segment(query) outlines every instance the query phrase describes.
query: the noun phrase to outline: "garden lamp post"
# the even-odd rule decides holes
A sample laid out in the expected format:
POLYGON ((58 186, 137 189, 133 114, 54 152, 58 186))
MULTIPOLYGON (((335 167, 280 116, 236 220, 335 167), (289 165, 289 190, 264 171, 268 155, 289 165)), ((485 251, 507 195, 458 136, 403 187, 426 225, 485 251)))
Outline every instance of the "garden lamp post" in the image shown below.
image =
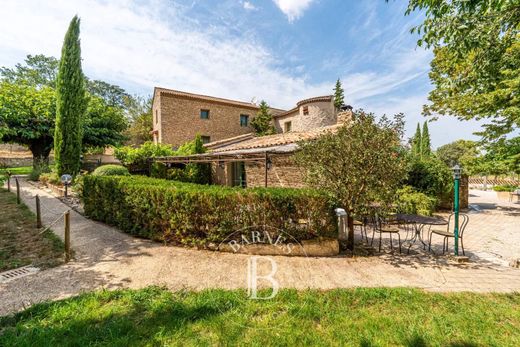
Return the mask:
POLYGON ((459 190, 461 174, 461 167, 457 164, 452 168, 454 180, 454 242, 455 256, 458 256, 459 226, 459 190))
POLYGON ((65 197, 68 197, 68 186, 71 184, 72 180, 72 176, 68 174, 65 174, 61 176, 61 181, 65 187, 65 197))

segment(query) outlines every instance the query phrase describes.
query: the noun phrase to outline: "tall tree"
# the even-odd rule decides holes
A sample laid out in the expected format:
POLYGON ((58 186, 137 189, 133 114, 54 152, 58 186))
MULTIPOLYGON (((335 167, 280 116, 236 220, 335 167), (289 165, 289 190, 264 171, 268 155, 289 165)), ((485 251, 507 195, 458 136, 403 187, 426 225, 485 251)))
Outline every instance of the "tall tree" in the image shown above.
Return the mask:
POLYGON ((411 151, 412 155, 416 156, 420 156, 421 154, 421 143, 422 141, 421 136, 421 132, 420 123, 417 123, 417 126, 416 131, 411 141, 411 151))
POLYGON ((376 201, 387 203, 391 202, 406 172, 406 164, 400 141, 403 133, 403 115, 397 115, 393 121, 383 117, 380 121, 376 121, 374 115, 360 111, 356 111, 354 121, 338 129, 337 133, 326 133, 314 141, 299 143, 301 149, 296 155, 296 159, 299 165, 305 169, 305 179, 312 186, 327 192, 348 212, 350 249, 353 247, 353 216, 362 214, 366 212, 371 202, 376 201))
POLYGON ((428 124, 427 122, 424 122, 421 137, 421 156, 423 157, 427 157, 431 155, 431 141, 429 133, 428 124))
POLYGON ((3 80, 10 83, 23 84, 40 88, 44 86, 55 88, 57 74, 59 62, 56 58, 38 54, 40 55, 28 55, 24 61, 25 64, 17 63, 14 68, 2 67, 0 69, 0 75, 3 80))
POLYGON ((82 124, 87 105, 85 90, 85 83, 81 65, 81 52, 79 35, 80 33, 80 20, 76 15, 71 21, 64 40, 61 56, 57 79, 56 94, 56 124, 54 140, 54 152, 57 172, 59 176, 65 173, 74 175, 78 173, 80 168, 80 161, 82 150, 82 124))
POLYGON ((53 147, 53 138, 55 119, 55 111, 56 103, 54 90, 46 86, 38 89, 38 88, 21 83, 10 83, 6 81, 0 81, 0 138, 2 142, 21 144, 27 146, 33 155, 33 167, 36 168, 42 165, 48 164, 49 153, 53 147))
POLYGON ((344 104, 344 91, 340 80, 338 77, 334 90, 334 104, 336 108, 336 109, 340 109, 344 104))
POLYGON ((130 126, 125 133, 128 138, 128 143, 134 145, 140 145, 148 141, 152 141, 153 139, 151 132, 153 128, 152 105, 152 97, 145 97, 135 96, 130 99, 131 101, 127 108, 127 115, 130 122, 130 126))
MULTIPOLYGON (((56 76, 58 71, 59 61, 55 58, 42 55, 28 55, 24 62, 16 64, 13 68, 7 67, 0 68, 0 141, 25 145, 31 150, 35 167, 48 162, 50 152, 53 146, 55 130, 56 110, 56 76)), ((90 95, 89 104, 83 125, 83 149, 113 145, 119 145, 127 138, 120 132, 127 128, 127 116, 133 124, 135 116, 144 109, 149 108, 146 102, 142 99, 144 107, 132 106, 137 103, 138 97, 128 99, 124 108, 117 106, 112 106, 103 98, 90 95)), ((106 91, 102 95, 123 95, 120 93, 106 91)), ((149 134, 149 129, 143 131, 143 135, 149 134)), ((151 116, 142 118, 149 119, 151 125, 151 116)), ((107 85, 116 92, 119 88, 111 88, 107 85)))
POLYGON ((133 99, 124 89, 119 86, 115 85, 99 80, 91 80, 87 78, 86 81, 86 90, 92 95, 102 98, 108 106, 117 107, 125 109, 132 106, 133 99))
POLYGON ((466 140, 461 139, 444 145, 437 148, 435 153, 438 159, 444 162, 448 167, 452 167, 457 164, 461 165, 466 173, 472 174, 473 170, 469 168, 472 166, 472 162, 478 157, 480 153, 477 142, 466 140))
POLYGON ((269 109, 269 106, 266 101, 262 100, 259 106, 259 110, 256 115, 251 122, 251 125, 258 136, 270 135, 275 133, 275 129, 273 125, 273 121, 272 116, 269 109))
POLYGON ((490 122, 484 126, 484 131, 480 133, 484 140, 493 141, 513 131, 520 126, 520 2, 511 0, 455 0, 449 1, 427 0, 409 0, 407 13, 418 10, 425 10, 425 18, 422 24, 413 29, 422 35, 417 44, 434 49, 434 58, 431 64, 430 78, 435 88, 430 92, 429 99, 432 103, 424 108, 424 114, 429 115, 451 115, 463 120, 472 119, 488 119, 490 122))

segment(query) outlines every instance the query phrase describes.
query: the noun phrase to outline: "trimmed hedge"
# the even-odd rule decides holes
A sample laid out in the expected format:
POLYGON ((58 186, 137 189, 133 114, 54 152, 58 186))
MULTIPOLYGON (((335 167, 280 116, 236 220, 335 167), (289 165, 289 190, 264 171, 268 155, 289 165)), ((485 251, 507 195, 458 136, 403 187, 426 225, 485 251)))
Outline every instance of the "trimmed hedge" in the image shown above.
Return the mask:
POLYGON ((130 174, 127 168, 123 166, 119 165, 111 164, 106 164, 108 165, 104 165, 100 166, 93 171, 92 175, 97 176, 121 176, 130 175, 130 174))
POLYGON ((133 235, 168 243, 200 246, 223 241, 232 233, 247 228, 253 228, 265 225, 269 230, 281 230, 299 240, 311 239, 318 237, 337 237, 337 225, 332 203, 327 196, 314 190, 278 188, 255 188, 247 189, 193 184, 139 176, 95 176, 89 175, 84 178, 82 195, 85 213, 92 218, 115 226, 133 235), (308 223, 301 224, 302 219, 308 223))
POLYGON ((520 188, 514 185, 497 185, 493 187, 493 190, 497 192, 514 192, 516 189, 520 188))

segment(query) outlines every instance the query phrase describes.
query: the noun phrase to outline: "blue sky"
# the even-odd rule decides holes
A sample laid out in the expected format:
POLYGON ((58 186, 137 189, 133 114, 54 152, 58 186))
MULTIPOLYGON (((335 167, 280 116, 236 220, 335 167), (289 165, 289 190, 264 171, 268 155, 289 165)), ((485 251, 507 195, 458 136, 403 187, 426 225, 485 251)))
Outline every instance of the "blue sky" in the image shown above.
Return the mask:
MULTIPOLYGON (((72 16, 77 13, 81 18, 83 68, 89 77, 120 85, 133 94, 151 95, 154 86, 158 86, 248 101, 254 98, 267 100, 274 107, 291 109, 298 100, 312 96, 331 94, 336 78, 342 79, 347 104, 380 114, 406 113, 408 137, 413 135, 417 122, 426 120, 419 114, 431 87, 428 77, 431 52, 416 46, 416 37, 410 34, 410 28, 421 22, 421 13, 404 16, 407 1, 361 0, 141 0, 93 0, 75 1, 3 0, 0 15, 0 66, 11 66, 20 61, 28 54, 44 54, 58 57, 64 34, 72 16)), ((449 116, 430 124, 433 147, 461 138, 471 139, 480 126, 478 122, 461 122, 449 116)))

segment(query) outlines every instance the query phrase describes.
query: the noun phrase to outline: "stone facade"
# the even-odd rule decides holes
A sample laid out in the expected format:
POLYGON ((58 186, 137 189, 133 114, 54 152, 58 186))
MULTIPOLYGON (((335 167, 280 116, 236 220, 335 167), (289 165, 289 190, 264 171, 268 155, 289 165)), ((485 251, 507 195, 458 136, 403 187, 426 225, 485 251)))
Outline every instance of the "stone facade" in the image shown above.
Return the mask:
POLYGON ((324 96, 303 100, 298 102, 296 107, 291 110, 273 117, 275 127, 278 133, 291 131, 296 132, 301 132, 336 124, 338 120, 337 115, 332 96, 324 96), (290 122, 290 128, 288 125, 290 122))
MULTIPOLYGON (((268 187, 285 187, 300 188, 304 187, 303 177, 303 173, 300 167, 295 164, 292 156, 285 156, 272 156, 271 159, 272 164, 271 169, 267 171, 267 178, 268 187)), ((252 163, 246 163, 245 168, 246 171, 247 187, 265 187, 265 165, 260 163, 252 163)))
MULTIPOLYGON (((193 139, 199 133, 205 142, 213 142, 254 132, 250 124, 260 108, 255 104, 161 88, 155 88, 152 108, 153 116, 153 130, 154 142, 178 146, 193 139), (202 117, 201 113, 202 109, 208 112, 208 117, 202 117), (242 116, 247 116, 247 125, 241 120, 242 116)), ((333 97, 329 95, 302 100, 293 109, 288 111, 272 108, 270 110, 273 117, 273 123, 278 133, 289 132, 301 132, 332 125, 337 123, 337 113, 333 103, 333 97)))
POLYGON ((156 88, 154 95, 153 110, 153 129, 155 142, 178 146, 194 139, 197 134, 203 135, 203 140, 212 142, 248 133, 253 131, 249 124, 258 111, 258 107, 254 104, 236 101, 160 89, 156 88), (208 119, 201 119, 201 110, 209 111, 208 119), (248 116, 248 125, 241 124, 241 115, 248 116))

